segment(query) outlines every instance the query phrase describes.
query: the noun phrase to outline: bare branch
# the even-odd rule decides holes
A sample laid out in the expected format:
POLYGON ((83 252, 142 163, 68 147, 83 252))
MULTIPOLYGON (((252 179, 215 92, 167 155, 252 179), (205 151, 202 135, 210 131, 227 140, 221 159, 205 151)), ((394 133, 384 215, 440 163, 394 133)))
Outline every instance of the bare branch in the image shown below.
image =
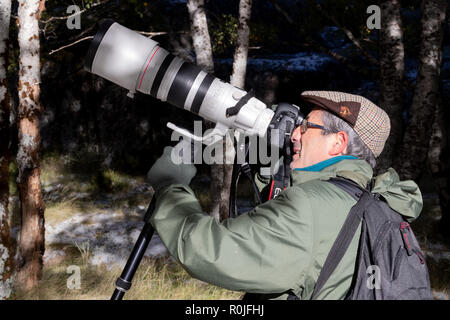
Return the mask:
POLYGON ((361 52, 368 60, 368 61, 377 66, 379 65, 379 64, 378 60, 371 55, 362 47, 360 42, 353 34, 349 29, 344 26, 341 25, 334 16, 329 14, 324 10, 322 8, 320 4, 317 4, 317 7, 323 16, 324 16, 333 22, 338 28, 342 30, 349 39, 361 52))
POLYGON ((294 21, 286 11, 282 8, 280 6, 277 2, 276 0, 270 0, 270 1, 276 10, 281 13, 290 24, 294 24, 294 21))
POLYGON ((89 36, 82 38, 70 44, 66 45, 54 50, 50 51, 49 55, 51 55, 66 48, 70 47, 78 43, 86 40, 93 39, 93 36, 89 36))
MULTIPOLYGON (((93 39, 94 36, 88 36, 81 38, 69 44, 63 46, 57 49, 50 51, 49 55, 51 55, 66 48, 70 47, 81 42, 86 40, 93 39)), ((150 38, 155 36, 168 34, 168 32, 152 32, 138 31, 134 31, 147 36, 150 38)), ((179 31, 176 33, 185 33, 188 31, 179 31)), ((84 32, 79 35, 86 33, 84 32)))
POLYGON ((69 38, 68 41, 71 41, 79 39, 89 33, 98 25, 94 24, 92 25, 88 28, 83 31, 79 34, 75 36, 69 38))
POLYGON ((151 38, 155 36, 168 34, 168 32, 152 32, 138 31, 134 31, 137 32, 150 38, 151 38))
POLYGON ((67 16, 52 17, 47 20, 43 21, 41 21, 41 23, 46 24, 50 23, 51 21, 60 20, 64 20, 80 15, 85 12, 99 5, 101 5, 106 3, 110 0, 105 0, 105 1, 92 4, 89 8, 84 8, 83 10, 79 11, 67 16))
POLYGON ((141 34, 146 36, 150 38, 155 37, 153 36, 165 35, 170 33, 181 34, 188 34, 191 32, 189 31, 184 30, 173 32, 152 32, 142 31, 132 30, 134 31, 141 34))

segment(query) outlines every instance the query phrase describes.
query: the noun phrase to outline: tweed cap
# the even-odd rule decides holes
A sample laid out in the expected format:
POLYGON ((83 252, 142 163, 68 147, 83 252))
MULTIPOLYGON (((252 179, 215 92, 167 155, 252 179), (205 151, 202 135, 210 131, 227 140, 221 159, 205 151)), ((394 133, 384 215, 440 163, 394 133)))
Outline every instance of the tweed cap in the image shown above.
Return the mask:
POLYGON ((324 109, 334 114, 348 123, 360 137, 363 142, 373 153, 375 157, 380 156, 390 132, 390 120, 386 112, 369 100, 361 96, 347 93, 332 91, 306 91, 301 94, 303 100, 316 106, 324 109))

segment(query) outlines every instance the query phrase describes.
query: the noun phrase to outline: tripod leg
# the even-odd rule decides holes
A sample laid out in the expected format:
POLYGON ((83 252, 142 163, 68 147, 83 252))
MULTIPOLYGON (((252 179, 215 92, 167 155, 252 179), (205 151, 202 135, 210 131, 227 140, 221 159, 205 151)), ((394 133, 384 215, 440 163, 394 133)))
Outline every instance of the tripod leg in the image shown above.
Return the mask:
POLYGON ((155 203, 155 198, 152 198, 151 202, 146 213, 144 220, 145 220, 145 224, 136 242, 128 260, 122 272, 121 276, 117 279, 116 284, 116 288, 110 300, 122 300, 124 295, 126 291, 130 289, 132 280, 151 239, 155 231, 149 221, 150 216, 153 212, 155 203))

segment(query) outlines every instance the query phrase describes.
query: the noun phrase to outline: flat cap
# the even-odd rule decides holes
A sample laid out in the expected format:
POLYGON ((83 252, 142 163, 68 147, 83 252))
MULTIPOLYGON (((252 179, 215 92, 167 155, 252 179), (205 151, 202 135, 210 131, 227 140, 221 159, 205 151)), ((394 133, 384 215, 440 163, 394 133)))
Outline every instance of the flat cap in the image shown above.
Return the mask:
POLYGON ((352 94, 334 91, 306 91, 301 94, 303 100, 316 106, 324 109, 334 114, 348 123, 360 137, 363 142, 373 153, 375 157, 380 156, 390 132, 390 119, 386 112, 369 100, 361 96, 352 94))

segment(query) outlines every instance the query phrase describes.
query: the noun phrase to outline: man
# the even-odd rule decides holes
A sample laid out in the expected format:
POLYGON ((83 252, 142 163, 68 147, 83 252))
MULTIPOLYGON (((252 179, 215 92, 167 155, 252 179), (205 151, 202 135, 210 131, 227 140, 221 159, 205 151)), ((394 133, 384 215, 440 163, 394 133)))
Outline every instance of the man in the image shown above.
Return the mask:
MULTIPOLYGON (((188 165, 176 166, 169 161, 170 148, 166 148, 163 157, 158 160, 149 172, 149 180, 156 190, 157 203, 151 222, 170 252, 193 277, 232 290, 261 294, 261 298, 284 299, 293 294, 302 299, 310 299, 321 269, 350 209, 356 202, 348 193, 326 181, 332 177, 340 176, 353 181, 364 187, 371 181, 375 159, 381 153, 390 130, 390 122, 386 113, 370 101, 360 96, 340 92, 318 91, 302 92, 303 100, 314 107, 302 124, 293 131, 291 138, 294 154, 292 164, 292 185, 275 198, 258 206, 253 210, 234 219, 228 219, 220 223, 203 212, 193 192, 187 185, 195 174, 195 167, 188 165)), ((401 181, 393 168, 376 178, 372 192, 379 193, 392 208, 411 220, 418 216, 422 207, 422 198, 417 185, 411 181, 401 181)), ((318 294, 317 299, 343 299, 350 287, 355 265, 360 230, 359 228, 340 263, 318 294)))

